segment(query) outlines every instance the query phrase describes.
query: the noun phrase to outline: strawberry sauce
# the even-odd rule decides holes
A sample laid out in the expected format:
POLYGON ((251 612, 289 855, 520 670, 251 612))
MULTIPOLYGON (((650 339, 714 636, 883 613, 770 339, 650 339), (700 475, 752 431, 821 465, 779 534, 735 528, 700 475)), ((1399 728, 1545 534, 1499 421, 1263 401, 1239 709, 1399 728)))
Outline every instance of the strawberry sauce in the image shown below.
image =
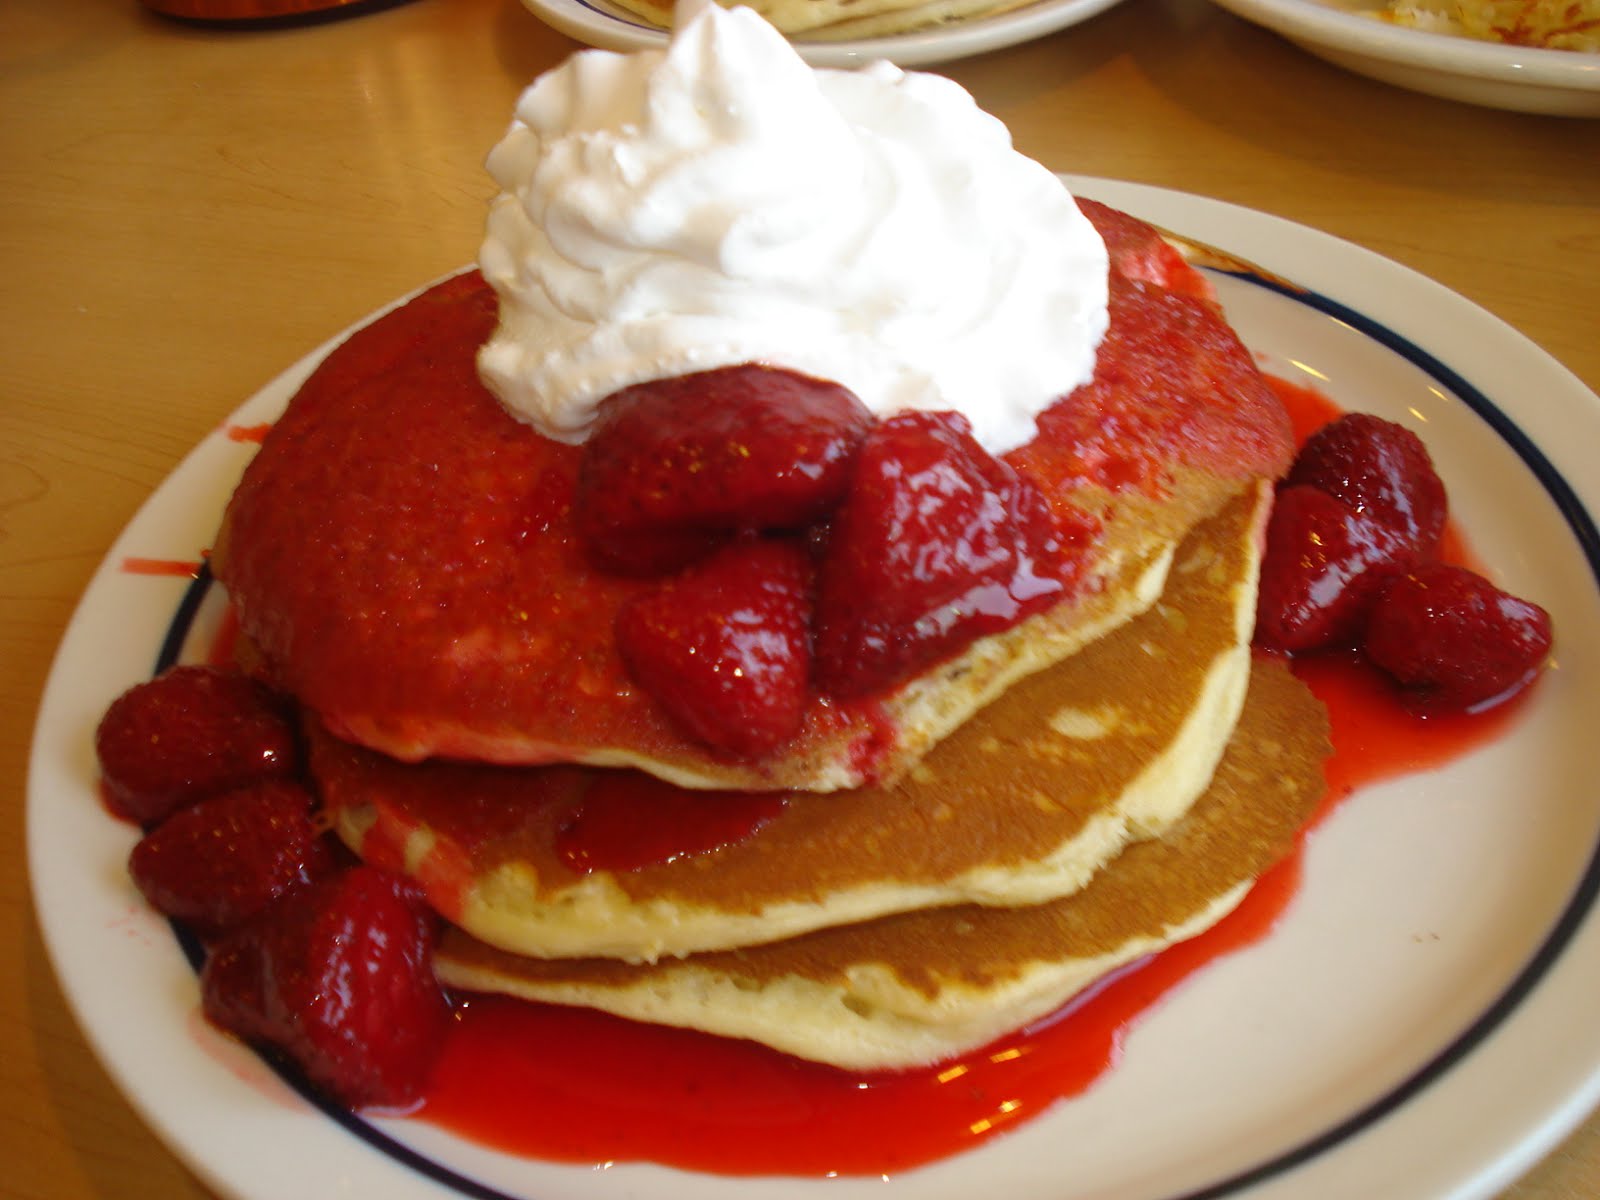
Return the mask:
POLYGON ((273 426, 270 422, 250 425, 229 424, 225 429, 226 436, 232 441, 250 444, 261 444, 273 426))
POLYGON ((119 565, 123 572, 136 575, 163 576, 192 579, 198 578, 202 565, 201 561, 170 559, 160 559, 140 557, 129 557, 123 559, 119 565))
POLYGON ((749 837, 784 809, 787 797, 782 793, 695 792, 675 787, 646 774, 631 772, 604 772, 591 784, 575 817, 558 835, 557 850, 566 865, 583 874, 596 870, 627 871, 717 849, 749 837))

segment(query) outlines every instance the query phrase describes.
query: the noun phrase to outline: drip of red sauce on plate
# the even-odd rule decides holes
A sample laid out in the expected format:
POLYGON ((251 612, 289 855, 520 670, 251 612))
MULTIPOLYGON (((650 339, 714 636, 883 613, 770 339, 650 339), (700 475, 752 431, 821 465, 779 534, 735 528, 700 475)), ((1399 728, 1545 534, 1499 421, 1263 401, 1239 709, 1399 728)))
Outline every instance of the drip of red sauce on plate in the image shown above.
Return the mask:
POLYGON ((250 425, 231 424, 225 427, 225 435, 234 442, 261 444, 272 427, 272 423, 262 423, 250 425))
POLYGON ((122 571, 129 574, 155 576, 164 576, 193 579, 198 577, 203 563, 196 560, 162 559, 141 557, 128 557, 123 559, 119 565, 122 571))

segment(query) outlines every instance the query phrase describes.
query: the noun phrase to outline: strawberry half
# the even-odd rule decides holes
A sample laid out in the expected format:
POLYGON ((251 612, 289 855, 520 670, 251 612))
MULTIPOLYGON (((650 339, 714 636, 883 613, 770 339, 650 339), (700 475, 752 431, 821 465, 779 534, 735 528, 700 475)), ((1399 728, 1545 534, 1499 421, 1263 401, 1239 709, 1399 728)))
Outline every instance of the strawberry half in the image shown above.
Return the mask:
POLYGON ((954 413, 906 412, 881 422, 869 435, 858 454, 852 485, 834 518, 819 576, 816 621, 816 669, 819 688, 839 697, 859 696, 885 688, 959 649, 979 635, 1006 628, 1062 590, 1046 566, 1055 551, 1055 530, 1043 499, 1033 487, 976 443, 964 418, 954 413))
POLYGON ((1537 676, 1553 645, 1550 615, 1540 606, 1511 595, 1474 572, 1459 566, 1429 563, 1394 581, 1375 604, 1369 619, 1364 645, 1368 657, 1403 686, 1408 703, 1421 713, 1486 708, 1522 690, 1537 676))
POLYGON ((1259 586, 1255 641, 1265 649, 1294 653, 1319 649, 1356 638, 1375 598, 1386 582, 1412 565, 1415 555, 1402 537, 1318 488, 1298 485, 1278 492, 1267 529, 1259 586))
POLYGON ((609 569, 632 574, 652 574, 674 569, 701 555, 737 530, 799 529, 829 512, 846 489, 852 457, 873 418, 853 393, 839 385, 756 364, 746 364, 634 385, 603 400, 597 424, 584 448, 575 507, 577 526, 597 560, 609 569))
POLYGON ((263 778, 286 776, 298 768, 296 733, 279 698, 261 684, 237 672, 206 666, 178 666, 125 692, 111 704, 96 730, 96 748, 107 798, 126 816, 146 824, 204 796, 263 778))
POLYGON ((729 755, 745 759, 766 754, 798 733, 805 709, 809 678, 810 562, 804 550, 791 540, 742 540, 629 602, 618 614, 615 629, 617 647, 633 678, 692 736, 729 755))
POLYGON ((140 891, 157 910, 210 936, 245 922, 291 889, 331 872, 336 858, 312 820, 313 797, 302 785, 284 780, 267 780, 205 799, 173 814, 137 843, 129 858, 129 872, 140 891))
POLYGON ((433 974, 434 920, 412 885, 393 874, 362 865, 293 892, 216 945, 202 973, 203 1008, 209 1020, 251 1042, 275 1048, 294 1062, 314 1085, 348 1107, 401 1110, 419 1101, 449 1021, 449 1006, 433 974))

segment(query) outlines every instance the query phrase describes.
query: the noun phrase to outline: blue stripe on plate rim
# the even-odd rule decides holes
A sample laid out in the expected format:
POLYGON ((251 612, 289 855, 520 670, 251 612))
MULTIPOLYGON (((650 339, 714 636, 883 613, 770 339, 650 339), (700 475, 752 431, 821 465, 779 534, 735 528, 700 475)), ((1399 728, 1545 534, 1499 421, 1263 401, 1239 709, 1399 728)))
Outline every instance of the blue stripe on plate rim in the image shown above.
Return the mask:
MULTIPOLYGON (((1166 1200, 1219 1200, 1293 1169, 1327 1152, 1404 1105, 1461 1061, 1509 1017, 1558 960, 1600 894, 1600 848, 1597 844, 1571 898, 1539 948, 1503 993, 1443 1050, 1381 1096, 1318 1135, 1252 1167, 1195 1190, 1170 1195, 1166 1200)), ((1414 364, 1474 411, 1519 457, 1551 497, 1576 538, 1596 583, 1600 588, 1600 530, 1568 482, 1514 420, 1450 367, 1389 327, 1319 293, 1246 272, 1230 271, 1229 276, 1259 286, 1345 323, 1414 364)), ((520 1200, 514 1196, 471 1179, 391 1138, 358 1115, 321 1096, 291 1064, 268 1058, 268 1065, 309 1103, 381 1153, 472 1200, 520 1200)), ((158 674, 175 663, 214 579, 206 564, 184 593, 157 655, 153 671, 158 674)), ((198 971, 205 955, 201 943, 182 926, 172 925, 188 962, 198 971)))

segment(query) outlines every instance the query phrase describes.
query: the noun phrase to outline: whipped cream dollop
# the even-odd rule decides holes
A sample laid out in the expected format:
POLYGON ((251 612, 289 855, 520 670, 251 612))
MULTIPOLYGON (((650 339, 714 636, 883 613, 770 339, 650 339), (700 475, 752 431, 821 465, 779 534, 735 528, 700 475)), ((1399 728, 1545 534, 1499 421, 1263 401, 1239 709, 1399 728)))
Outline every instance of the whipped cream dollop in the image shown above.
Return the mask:
POLYGON ((665 51, 581 52, 534 82, 519 98, 513 123, 487 161, 500 193, 492 203, 479 264, 501 302, 498 330, 478 355, 481 376, 511 412, 560 442, 582 442, 604 397, 632 383, 745 362, 765 363, 843 384, 880 416, 907 409, 958 410, 984 446, 997 454, 1032 439, 1041 409, 1089 379, 1107 322, 1107 253, 1101 239, 1053 173, 1013 149, 1008 131, 953 81, 879 62, 854 71, 814 70, 754 11, 707 4, 684 12, 665 51))

